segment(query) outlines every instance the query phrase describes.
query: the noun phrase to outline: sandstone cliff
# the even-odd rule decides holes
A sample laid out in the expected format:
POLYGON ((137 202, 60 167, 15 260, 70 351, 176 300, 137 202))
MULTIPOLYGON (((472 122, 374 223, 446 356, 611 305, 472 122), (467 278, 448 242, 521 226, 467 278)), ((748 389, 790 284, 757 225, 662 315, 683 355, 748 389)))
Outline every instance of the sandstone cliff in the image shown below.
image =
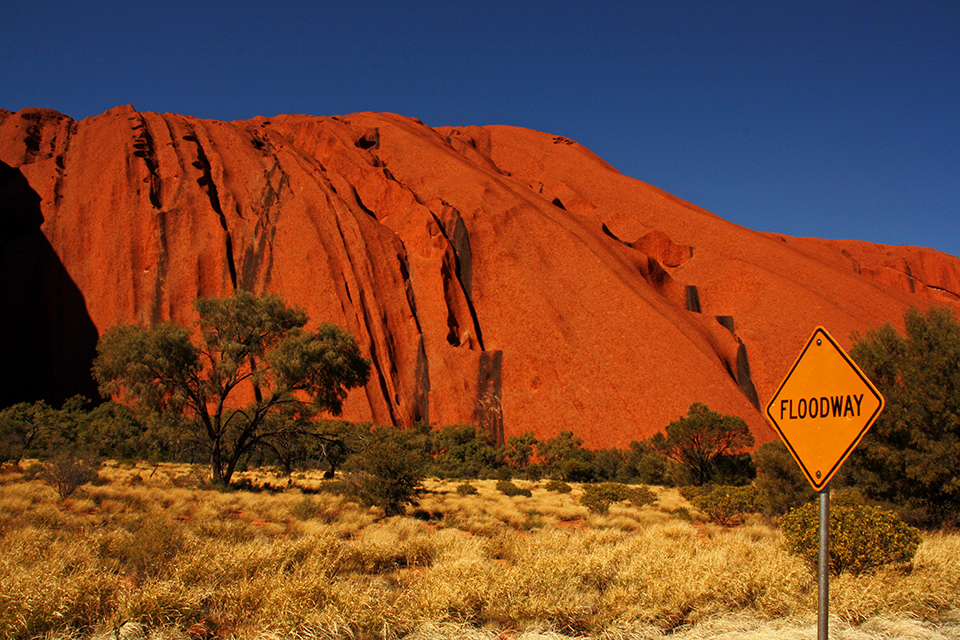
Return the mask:
POLYGON ((305 308, 313 322, 332 321, 355 333, 375 368, 367 387, 350 394, 346 418, 398 424, 474 422, 503 438, 532 429, 541 439, 572 429, 592 447, 623 446, 661 429, 695 402, 746 418, 761 442, 773 437, 760 412, 815 325, 823 325, 848 348, 851 333, 900 319, 908 305, 958 304, 960 260, 933 250, 760 234, 733 224, 616 170, 577 143, 564 137, 504 126, 431 129, 417 120, 390 114, 363 113, 340 117, 281 116, 228 123, 137 111, 127 105, 78 122, 51 110, 0 111, 0 296, 0 356, 17 366, 4 368, 0 403, 93 391, 87 372, 98 333, 117 323, 193 320, 192 301, 199 295, 227 295, 237 288, 282 294, 288 302, 305 308))

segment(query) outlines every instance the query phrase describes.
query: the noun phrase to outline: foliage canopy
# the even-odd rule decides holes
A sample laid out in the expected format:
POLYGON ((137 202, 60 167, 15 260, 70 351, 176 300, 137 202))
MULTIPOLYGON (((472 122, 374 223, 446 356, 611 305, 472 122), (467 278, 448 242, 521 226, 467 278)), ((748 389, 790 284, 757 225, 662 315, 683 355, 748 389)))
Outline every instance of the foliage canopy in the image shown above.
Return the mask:
POLYGON ((318 436, 303 419, 325 411, 339 416, 348 390, 366 384, 371 364, 362 357, 354 337, 331 324, 322 324, 314 331, 303 330, 308 318, 302 309, 289 307, 277 296, 238 291, 230 298, 199 298, 194 306, 199 315, 199 339, 195 342, 189 329, 167 321, 151 328, 132 325, 117 326, 105 332, 99 341, 93 370, 102 394, 129 402, 145 412, 174 418, 209 451, 213 481, 227 485, 239 461, 256 446, 286 436, 318 436))
POLYGON ((765 515, 772 516, 783 515, 791 509, 815 499, 817 495, 783 442, 775 440, 763 444, 753 452, 752 458, 757 468, 757 476, 755 485, 759 493, 759 507, 765 515))
POLYGON ((417 430, 404 430, 386 426, 379 426, 371 429, 361 437, 363 441, 359 450, 348 458, 344 466, 347 471, 346 488, 361 504, 380 508, 387 517, 403 514, 407 505, 417 506, 418 502, 417 496, 422 488, 426 465, 424 434, 417 430))
POLYGON ((924 525, 957 524, 960 520, 960 325, 949 309, 933 307, 924 313, 912 307, 904 315, 905 333, 900 335, 889 323, 862 336, 856 336, 850 354, 884 396, 887 405, 875 424, 847 461, 848 479, 863 490, 867 497, 896 504, 908 520, 924 525))
POLYGON ((724 457, 733 456, 754 445, 754 438, 744 420, 736 416, 726 416, 711 410, 702 403, 694 403, 690 408, 687 416, 671 423, 666 428, 666 434, 657 433, 650 440, 652 447, 686 468, 691 472, 694 482, 699 486, 710 482, 719 461, 724 457))

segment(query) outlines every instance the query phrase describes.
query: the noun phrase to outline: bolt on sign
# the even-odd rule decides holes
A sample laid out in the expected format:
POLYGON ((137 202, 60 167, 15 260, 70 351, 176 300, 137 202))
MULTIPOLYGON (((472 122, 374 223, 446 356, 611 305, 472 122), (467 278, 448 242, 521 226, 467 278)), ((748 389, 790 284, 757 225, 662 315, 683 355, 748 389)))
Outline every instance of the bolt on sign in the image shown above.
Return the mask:
POLYGON ((815 490, 820 491, 824 488, 876 420, 884 406, 884 399, 874 385, 824 328, 818 326, 766 408, 767 417, 777 431, 815 490))

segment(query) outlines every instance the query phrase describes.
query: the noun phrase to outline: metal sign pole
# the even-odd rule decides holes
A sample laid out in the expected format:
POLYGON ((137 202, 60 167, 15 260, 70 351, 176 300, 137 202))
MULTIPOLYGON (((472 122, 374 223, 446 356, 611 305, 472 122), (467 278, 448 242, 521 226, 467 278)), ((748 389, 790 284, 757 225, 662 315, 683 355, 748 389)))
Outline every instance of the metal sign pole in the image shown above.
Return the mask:
POLYGON ((776 430, 814 489, 819 492, 819 527, 820 531, 818 573, 819 600, 818 605, 818 640, 828 640, 829 592, 829 486, 833 476, 875 421, 885 405, 884 397, 857 365, 823 327, 817 327, 791 369, 766 408, 766 416, 776 430))
POLYGON ((830 487, 829 482, 819 493, 819 551, 818 574, 819 597, 818 608, 818 640, 828 640, 829 594, 829 565, 830 561, 829 546, 829 499, 830 487))
POLYGON ((877 388, 823 327, 817 327, 766 409, 767 416, 814 489, 819 492, 819 523, 820 527, 818 581, 819 592, 818 613, 818 640, 828 640, 829 592, 829 485, 834 475, 884 408, 885 401, 877 388))

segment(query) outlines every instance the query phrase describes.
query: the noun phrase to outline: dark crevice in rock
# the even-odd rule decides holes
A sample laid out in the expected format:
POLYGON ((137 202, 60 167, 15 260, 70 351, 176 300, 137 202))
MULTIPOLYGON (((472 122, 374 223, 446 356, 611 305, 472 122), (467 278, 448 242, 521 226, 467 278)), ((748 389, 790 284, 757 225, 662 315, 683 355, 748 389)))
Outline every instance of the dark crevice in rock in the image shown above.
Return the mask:
POLYGON ((447 342, 453 346, 458 347, 462 344, 459 321, 455 313, 452 303, 453 291, 450 290, 454 287, 456 279, 451 271, 449 260, 445 258, 441 265, 441 278, 444 290, 444 296, 447 307, 447 323, 448 331, 446 337, 447 342))
POLYGON ((758 409, 760 409, 760 403, 757 391, 752 381, 748 357, 745 345, 738 339, 739 345, 737 355, 737 375, 736 379, 739 387, 744 396, 758 409))
POLYGON ((505 442, 504 425, 502 410, 502 364, 503 352, 499 350, 480 353, 478 372, 477 394, 474 407, 474 420, 476 425, 493 436, 497 446, 504 446, 505 442))
POLYGON ((160 190, 161 179, 159 173, 159 165, 155 150, 154 142, 148 126, 142 116, 138 114, 134 120, 140 126, 132 126, 134 130, 139 132, 133 143, 133 155, 143 160, 149 173, 149 189, 148 196, 152 206, 156 209, 161 209, 160 190))
POLYGON ((250 140, 253 147, 267 155, 272 152, 272 145, 262 132, 253 128, 249 128, 248 132, 250 135, 250 140))
POLYGON ((628 242, 624 241, 614 234, 605 223, 603 223, 601 228, 603 233, 609 237, 622 243, 628 246, 633 246, 628 242))
POLYGON ((363 202, 356 188, 351 185, 351 190, 355 201, 359 208, 371 217, 376 220, 378 219, 376 213, 367 207, 363 202))
POLYGON ((404 283, 405 295, 411 314, 415 322, 418 333, 422 333, 417 309, 414 289, 410 274, 409 264, 405 246, 403 246, 403 253, 398 253, 397 256, 401 275, 404 283))
POLYGON ((687 285, 685 289, 686 293, 686 304, 687 310, 697 313, 701 313, 701 305, 697 287, 694 285, 687 285))
POLYGON ((916 293, 916 279, 913 275, 909 264, 906 264, 903 271, 909 280, 910 293, 916 293))
POLYGON ((947 289, 933 285, 925 285, 928 289, 943 293, 947 297, 954 300, 960 299, 960 297, 957 293, 947 289))
POLYGON ((448 307, 448 312, 447 321, 448 331, 446 337, 447 342, 452 346, 457 347, 461 346, 460 329, 458 321, 451 307, 448 307))
POLYGON ((727 329, 731 334, 735 335, 734 320, 732 316, 716 316, 717 322, 727 329))
POLYGON ((378 128, 373 128, 368 130, 355 142, 355 146, 364 150, 379 149, 380 143, 380 136, 378 128))
POLYGON ((41 129, 39 123, 35 123, 28 126, 24 140, 24 144, 26 152, 25 157, 26 163, 31 162, 39 153, 42 136, 41 129))
MULTIPOLYGON (((380 393, 383 400, 387 407, 388 415, 388 420, 390 424, 398 424, 394 407, 394 402, 389 391, 386 378, 384 374, 383 367, 376 345, 372 339, 369 346, 370 357, 372 364, 372 368, 376 373, 380 393)), ((370 335, 370 329, 367 325, 367 331, 370 335)), ((364 321, 367 321, 366 314, 364 314, 364 321)), ((379 403, 370 403, 374 406, 379 403)))
MULTIPOLYGON (((480 350, 484 349, 482 330, 473 302, 472 279, 472 250, 468 230, 459 210, 444 202, 445 214, 441 217, 434 214, 434 219, 452 247, 454 262, 452 272, 446 261, 441 268, 445 291, 448 301, 452 296, 447 290, 455 278, 463 293, 475 332, 476 345, 480 350)), ((448 321, 451 331, 447 337, 448 342, 458 347, 461 343, 460 326, 451 309, 448 321), (454 331, 454 324, 458 325, 454 331)))
POLYGON ((202 176, 195 181, 205 192, 212 208, 217 215, 225 236, 225 257, 233 289, 238 289, 238 280, 236 264, 234 257, 232 239, 228 226, 226 217, 223 211, 217 186, 212 175, 211 165, 202 144, 195 134, 191 134, 183 139, 194 142, 196 146, 197 160, 192 163, 194 167, 202 171, 202 176))
POLYGON ((663 291, 671 277, 667 271, 663 267, 655 257, 647 255, 647 268, 644 277, 662 296, 663 291))
POLYGON ((472 299, 472 250, 468 230, 460 213, 455 208, 449 207, 453 217, 446 223, 434 216, 447 239, 453 249, 456 260, 456 274, 468 300, 472 299))
POLYGON ((715 316, 718 323, 728 330, 737 341, 738 345, 736 360, 736 371, 732 370, 729 364, 727 364, 728 371, 737 383, 742 394, 759 410, 760 404, 758 394, 752 380, 747 352, 746 348, 742 340, 736 335, 735 330, 734 320, 732 316, 715 316))
POLYGON ((59 130, 59 124, 68 117, 55 111, 47 109, 24 109, 19 114, 20 118, 27 124, 24 130, 25 136, 23 140, 24 150, 23 164, 29 164, 37 160, 45 159, 54 155, 56 151, 56 136, 59 130), (42 149, 44 141, 44 133, 53 130, 53 135, 46 145, 48 149, 43 153, 42 149), (44 121, 56 121, 56 126, 44 127, 44 121))
POLYGON ((154 292, 151 297, 153 304, 151 311, 151 318, 154 323, 159 323, 162 319, 162 303, 164 299, 163 292, 167 275, 169 259, 166 211, 156 209, 154 227, 157 231, 158 249, 158 257, 156 263, 156 275, 154 279, 154 292))
POLYGON ((65 137, 59 153, 55 158, 56 174, 53 190, 53 200, 54 206, 59 205, 62 199, 63 182, 66 176, 66 155, 76 131, 76 122, 71 121, 65 129, 65 137))
MULTIPOLYGON (((343 247, 344 251, 344 255, 346 258, 351 271, 355 271, 355 266, 353 262, 353 258, 351 253, 346 245, 346 241, 344 235, 343 228, 341 224, 339 216, 335 215, 332 217, 337 228, 337 232, 340 243, 343 247)), ((358 292, 360 298, 362 299, 362 292, 358 292)))
POLYGON ((429 365, 422 334, 419 339, 417 357, 413 419, 414 422, 430 423, 429 401, 430 387, 429 365))

